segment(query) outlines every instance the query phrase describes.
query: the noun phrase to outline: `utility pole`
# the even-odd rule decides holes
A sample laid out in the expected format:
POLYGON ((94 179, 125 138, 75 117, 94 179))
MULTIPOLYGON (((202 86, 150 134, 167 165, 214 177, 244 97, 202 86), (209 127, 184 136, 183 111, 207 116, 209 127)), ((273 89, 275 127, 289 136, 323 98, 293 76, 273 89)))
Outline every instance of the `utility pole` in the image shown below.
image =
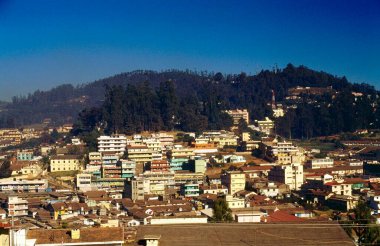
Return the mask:
POLYGON ((9 231, 10 245, 11 246, 13 246, 14 245, 13 240, 13 233, 14 221, 14 217, 12 213, 11 220, 11 227, 9 231))

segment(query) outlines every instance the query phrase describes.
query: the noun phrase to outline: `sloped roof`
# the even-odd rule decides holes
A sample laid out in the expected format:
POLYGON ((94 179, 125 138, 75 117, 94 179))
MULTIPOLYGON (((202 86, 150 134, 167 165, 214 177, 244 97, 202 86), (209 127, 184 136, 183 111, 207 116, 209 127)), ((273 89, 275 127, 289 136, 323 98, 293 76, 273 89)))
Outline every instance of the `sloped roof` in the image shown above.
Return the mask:
POLYGON ((290 214, 286 211, 281 210, 277 210, 270 213, 269 213, 266 221, 269 222, 305 222, 306 220, 295 216, 290 214))

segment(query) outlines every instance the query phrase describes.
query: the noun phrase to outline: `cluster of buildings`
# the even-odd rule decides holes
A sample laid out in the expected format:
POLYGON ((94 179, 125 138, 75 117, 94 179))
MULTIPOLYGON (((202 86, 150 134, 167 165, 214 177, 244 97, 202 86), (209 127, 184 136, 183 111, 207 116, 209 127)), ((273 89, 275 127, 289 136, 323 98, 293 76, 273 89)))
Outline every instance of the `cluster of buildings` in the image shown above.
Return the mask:
MULTIPOLYGON (((360 199, 366 199, 376 213, 380 206, 380 165, 375 156, 352 151, 348 143, 345 152, 328 151, 326 157, 318 158, 319 151, 300 147, 294 142, 277 138, 272 135, 273 122, 269 118, 258 122, 257 129, 266 134, 258 139, 251 139, 251 133, 235 131, 208 131, 200 134, 188 133, 189 141, 182 142, 176 133, 167 132, 138 134, 130 136, 119 134, 97 137, 97 151, 86 152, 86 143, 77 138, 55 144, 40 146, 36 149, 21 149, 5 157, 10 162, 11 176, 0 180, 0 225, 7 233, 0 234, 0 245, 124 245, 138 242, 150 245, 166 242, 175 234, 149 228, 172 228, 171 225, 187 225, 190 231, 194 227, 203 227, 206 232, 210 222, 214 220, 215 203, 222 201, 229 207, 232 219, 231 230, 242 223, 248 226, 276 223, 303 223, 307 225, 321 220, 329 223, 327 218, 314 211, 330 209, 346 212, 353 208, 360 199), (252 157, 252 150, 261 153, 261 157, 252 157), (165 225, 165 227, 153 227, 149 225, 165 225)), ((246 110, 227 111, 233 118, 236 126, 243 119, 249 125, 249 116, 246 110)), ((343 240, 348 238, 338 229, 333 229, 343 240)), ((67 131, 69 125, 59 131, 67 131)), ((364 146, 370 148, 378 146, 364 146)))

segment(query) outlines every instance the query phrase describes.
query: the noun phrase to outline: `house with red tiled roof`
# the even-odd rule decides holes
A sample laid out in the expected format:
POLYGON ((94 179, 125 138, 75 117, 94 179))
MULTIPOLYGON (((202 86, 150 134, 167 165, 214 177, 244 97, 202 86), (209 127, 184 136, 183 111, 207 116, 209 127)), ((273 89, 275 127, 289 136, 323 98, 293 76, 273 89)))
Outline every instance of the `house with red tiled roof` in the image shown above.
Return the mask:
POLYGON ((243 166, 238 169, 245 173, 247 178, 248 178, 267 177, 269 172, 272 168, 274 166, 268 166, 264 165, 266 166, 243 166))
POLYGON ((298 223, 305 222, 306 220, 302 218, 297 217, 289 213, 289 212, 277 209, 273 210, 275 211, 268 212, 268 215, 265 217, 263 217, 262 221, 267 223, 282 222, 293 222, 298 223))

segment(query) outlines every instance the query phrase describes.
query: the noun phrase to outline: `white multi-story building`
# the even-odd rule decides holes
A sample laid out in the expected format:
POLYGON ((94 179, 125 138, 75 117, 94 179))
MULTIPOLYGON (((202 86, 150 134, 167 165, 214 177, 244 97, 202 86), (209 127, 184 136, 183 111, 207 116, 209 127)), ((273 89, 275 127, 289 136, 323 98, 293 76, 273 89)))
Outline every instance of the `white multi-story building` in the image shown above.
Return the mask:
POLYGON ((136 172, 136 162, 128 160, 121 159, 120 161, 121 167, 122 178, 126 178, 130 179, 134 177, 136 172))
POLYGON ((257 190, 258 194, 267 196, 268 197, 276 197, 279 193, 279 189, 277 185, 273 182, 266 182, 268 183, 264 186, 257 188, 257 190))
POLYGON ((277 144, 273 145, 271 149, 273 155, 277 155, 285 153, 288 154, 295 155, 298 151, 299 153, 299 148, 295 146, 294 146, 292 142, 288 142, 284 141, 282 142, 277 142, 277 144))
POLYGON ((334 160, 328 157, 326 158, 319 158, 313 159, 307 162, 306 167, 309 168, 313 169, 326 168, 330 168, 334 166, 334 160))
POLYGON ((291 190, 299 190, 304 182, 304 178, 303 165, 299 163, 294 163, 290 164, 277 166, 274 166, 269 173, 268 179, 272 181, 274 181, 288 185, 291 190))
POLYGON ((159 140, 155 139, 147 139, 143 141, 143 142, 152 153, 152 160, 162 160, 162 151, 161 142, 159 140))
POLYGON ((123 155, 126 149, 127 143, 127 139, 125 135, 114 135, 110 136, 100 136, 98 139, 98 151, 102 153, 103 154, 108 152, 115 153, 121 156, 123 155))
POLYGON ((25 192, 41 192, 45 191, 48 187, 48 183, 46 179, 23 180, 4 179, 0 180, 0 191, 4 191, 25 192))
POLYGON ((76 179, 76 185, 79 190, 83 191, 87 191, 92 190, 93 187, 91 183, 92 179, 92 174, 80 173, 82 174, 77 174, 76 179))
POLYGON ((92 165, 101 165, 102 163, 102 154, 99 152, 90 152, 89 155, 89 164, 92 165))
POLYGON ((28 214, 28 201, 20 198, 16 196, 9 196, 7 200, 6 209, 8 211, 8 215, 9 217, 14 216, 27 216, 28 214))
POLYGON ((138 176, 126 184, 126 188, 125 190, 127 197, 129 197, 133 200, 139 200, 144 199, 144 195, 152 194, 159 195, 166 195, 167 190, 175 187, 174 173, 166 172, 167 173, 150 172, 146 172, 138 176))
POLYGON ((94 175, 99 176, 100 176, 101 170, 100 172, 102 165, 102 154, 99 152, 90 152, 89 155, 89 162, 86 166, 86 171, 92 172, 94 175))
POLYGON ((335 180, 335 181, 324 183, 324 186, 327 191, 332 192, 338 195, 341 195, 352 196, 352 184, 346 183, 345 184, 344 180, 335 180))
POLYGON ((276 138, 274 141, 270 142, 260 143, 260 148, 266 156, 279 164, 302 163, 305 159, 305 157, 303 149, 296 146, 291 142, 288 142, 284 141, 278 142, 276 138))

